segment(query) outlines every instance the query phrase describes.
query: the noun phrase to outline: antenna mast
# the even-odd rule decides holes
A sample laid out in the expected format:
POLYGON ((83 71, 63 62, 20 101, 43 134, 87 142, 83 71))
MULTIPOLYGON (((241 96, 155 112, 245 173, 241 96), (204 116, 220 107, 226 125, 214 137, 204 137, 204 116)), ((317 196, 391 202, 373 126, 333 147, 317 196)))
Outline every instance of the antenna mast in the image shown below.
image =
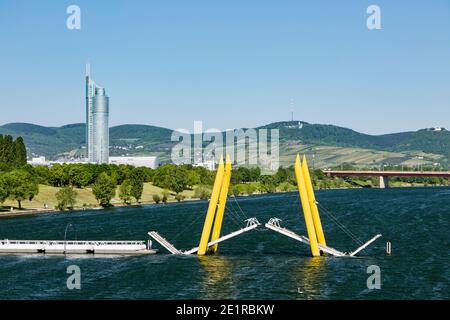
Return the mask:
POLYGON ((86 72, 86 77, 90 77, 91 73, 91 68, 89 59, 88 58, 86 65, 85 74, 86 72))
POLYGON ((294 101, 292 97, 290 100, 291 116, 291 122, 295 121, 294 120, 294 101))

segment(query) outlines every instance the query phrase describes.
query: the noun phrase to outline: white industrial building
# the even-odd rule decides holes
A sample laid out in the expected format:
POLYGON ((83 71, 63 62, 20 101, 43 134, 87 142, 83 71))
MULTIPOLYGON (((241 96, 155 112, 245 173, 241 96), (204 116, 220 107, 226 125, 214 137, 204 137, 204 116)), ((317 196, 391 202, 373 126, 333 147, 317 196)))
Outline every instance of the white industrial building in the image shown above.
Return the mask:
POLYGON ((60 165, 67 164, 85 164, 90 163, 84 158, 79 159, 81 158, 59 159, 54 161, 50 160, 46 160, 45 156, 41 156, 37 157, 33 157, 31 160, 27 160, 27 163, 33 166, 51 166, 55 164, 62 164, 60 165))
POLYGON ((48 162, 47 162, 45 157, 44 156, 40 156, 38 157, 34 157, 30 160, 27 161, 27 163, 33 166, 44 165, 48 165, 48 162))
MULTIPOLYGON (((152 156, 120 156, 116 157, 109 157, 109 163, 119 165, 131 165, 137 167, 146 167, 154 169, 159 166, 159 161, 158 157, 152 156)), ((54 164, 80 164, 95 163, 93 162, 89 162, 84 159, 71 159, 51 161, 46 160, 46 158, 42 156, 38 157, 35 157, 30 160, 28 160, 28 164, 35 166, 42 165, 51 166, 54 164)))
POLYGON ((215 161, 213 160, 207 160, 202 162, 196 163, 192 166, 197 167, 202 167, 208 169, 206 170, 214 171, 215 169, 215 161))
POLYGON ((137 167, 146 167, 154 169, 158 167, 159 165, 159 161, 158 157, 152 156, 120 156, 116 157, 109 157, 109 163, 111 164, 122 165, 120 164, 127 165, 131 165, 137 167))

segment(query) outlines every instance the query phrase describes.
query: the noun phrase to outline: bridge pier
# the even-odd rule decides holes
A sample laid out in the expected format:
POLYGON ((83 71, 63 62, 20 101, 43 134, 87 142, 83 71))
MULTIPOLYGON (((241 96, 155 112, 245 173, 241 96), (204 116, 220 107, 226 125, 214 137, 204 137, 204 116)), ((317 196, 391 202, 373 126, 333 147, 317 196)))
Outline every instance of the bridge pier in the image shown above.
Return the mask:
POLYGON ((380 176, 379 179, 379 188, 381 189, 388 188, 389 186, 389 180, 388 176, 380 176))

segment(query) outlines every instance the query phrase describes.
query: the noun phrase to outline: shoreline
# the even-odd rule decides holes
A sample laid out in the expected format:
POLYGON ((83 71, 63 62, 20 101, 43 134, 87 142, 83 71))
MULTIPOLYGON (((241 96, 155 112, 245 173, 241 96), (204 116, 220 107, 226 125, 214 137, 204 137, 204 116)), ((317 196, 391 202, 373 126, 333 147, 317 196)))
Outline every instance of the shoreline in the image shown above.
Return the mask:
MULTIPOLYGON (((49 213, 74 213, 92 210, 101 210, 126 207, 127 208, 136 207, 146 205, 163 205, 167 204, 200 201, 208 201, 207 199, 193 198, 189 198, 179 202, 175 199, 171 199, 164 203, 160 202, 158 204, 152 201, 143 201, 139 203, 129 204, 117 203, 113 204, 109 207, 93 206, 95 207, 77 207, 72 210, 65 210, 37 208, 14 209, 13 211, 0 211, 0 218, 15 217, 25 216, 49 213)), ((389 189, 404 188, 412 188, 445 187, 450 187, 447 185, 408 185, 404 186, 390 186, 389 189)), ((247 197, 256 195, 290 193, 296 192, 296 189, 291 191, 278 191, 270 193, 266 192, 261 192, 250 194, 245 194, 239 195, 236 197, 247 197)), ((339 188, 318 188, 317 191, 330 190, 339 190, 362 189, 379 189, 377 188, 351 187, 341 187, 339 188)))

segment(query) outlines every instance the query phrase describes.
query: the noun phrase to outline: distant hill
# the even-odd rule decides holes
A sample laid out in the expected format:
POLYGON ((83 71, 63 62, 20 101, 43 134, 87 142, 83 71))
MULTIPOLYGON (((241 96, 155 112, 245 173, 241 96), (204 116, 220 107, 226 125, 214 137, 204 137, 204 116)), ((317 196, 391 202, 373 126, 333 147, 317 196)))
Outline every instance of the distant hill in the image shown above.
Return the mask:
MULTIPOLYGON (((72 124, 59 127, 46 127, 25 123, 10 123, 0 127, 0 134, 16 136, 22 136, 28 149, 29 155, 43 155, 49 158, 53 158, 63 154, 76 153, 80 154, 84 152, 86 129, 85 124, 72 124)), ((111 150, 112 154, 152 152, 161 153, 167 152, 171 145, 170 140, 172 130, 148 125, 123 125, 110 128, 110 143, 113 149, 111 150)))
POLYGON ((314 124, 310 124, 305 122, 276 122, 260 128, 278 128, 280 131, 280 139, 286 141, 301 141, 306 144, 311 144, 335 146, 366 148, 378 150, 398 152, 412 150, 439 154, 447 156, 450 155, 450 132, 444 129, 440 131, 436 131, 432 129, 424 129, 412 132, 405 132, 381 135, 371 135, 360 133, 350 129, 332 125, 314 124), (301 125, 294 126, 298 123, 301 125))
MULTIPOLYGON (((415 131, 381 135, 371 135, 360 133, 350 129, 336 126, 293 121, 272 123, 258 128, 280 129, 280 152, 282 163, 290 163, 293 155, 302 150, 315 150, 319 159, 323 159, 323 165, 345 163, 376 164, 385 162, 396 163, 411 162, 413 158, 422 158, 424 162, 446 162, 450 155, 450 132, 444 129, 440 130, 426 129, 415 131)), ((0 134, 8 134, 14 137, 23 136, 29 155, 43 155, 50 159, 63 155, 82 155, 85 151, 85 124, 72 124, 59 127, 47 127, 25 123, 10 123, 0 127, 0 134)), ((171 140, 172 129, 146 125, 131 125, 112 126, 110 134, 111 155, 137 155, 142 154, 159 155, 162 160, 169 160, 171 148, 174 144, 171 140)))
POLYGON ((81 148, 81 146, 85 144, 85 124, 73 124, 60 127, 47 127, 24 123, 11 123, 1 126, 0 127, 0 134, 7 135, 12 135, 13 137, 22 136, 27 147, 29 155, 45 155, 48 159, 72 150, 81 148))

